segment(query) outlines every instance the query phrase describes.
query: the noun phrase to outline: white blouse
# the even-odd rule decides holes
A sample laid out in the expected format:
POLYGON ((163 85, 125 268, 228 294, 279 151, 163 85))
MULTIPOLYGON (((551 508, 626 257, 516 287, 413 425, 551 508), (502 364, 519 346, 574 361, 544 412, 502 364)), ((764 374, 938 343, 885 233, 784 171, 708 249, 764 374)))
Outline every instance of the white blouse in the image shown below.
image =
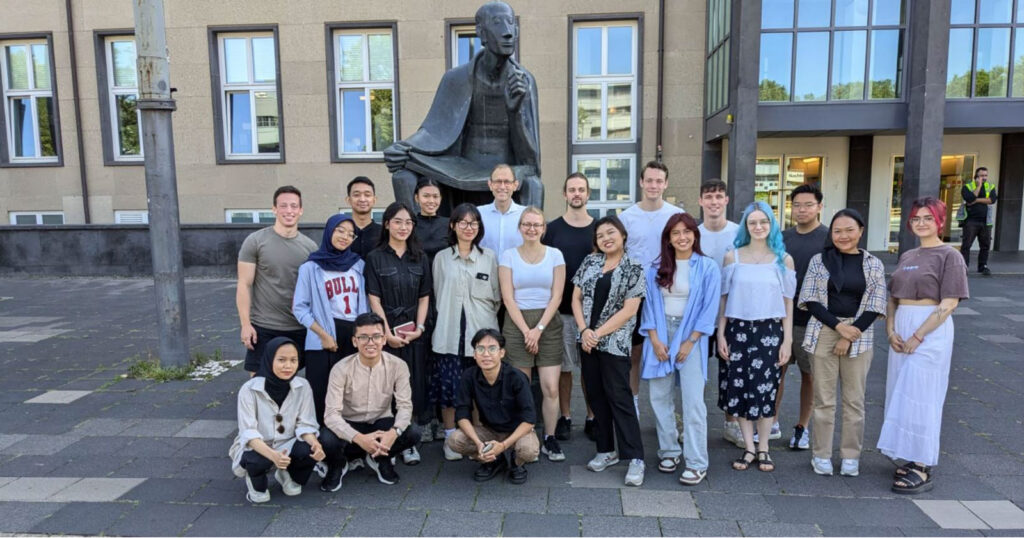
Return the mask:
POLYGON ((316 418, 311 388, 305 379, 295 376, 290 382, 291 389, 280 408, 265 390, 265 377, 255 377, 249 380, 239 389, 237 407, 238 434, 229 450, 229 455, 232 459, 232 470, 237 477, 245 476, 245 470, 239 465, 244 452, 252 449, 248 447, 249 440, 260 439, 276 451, 284 449, 290 452, 295 441, 308 432, 318 436, 319 428, 316 418), (277 430, 279 423, 285 427, 283 433, 277 430), (276 419, 278 413, 284 418, 280 423, 276 419))
POLYGON ((739 260, 738 249, 734 251, 735 261, 723 267, 722 288, 722 295, 728 295, 724 314, 726 318, 749 320, 780 319, 786 317, 785 298, 794 299, 796 287, 796 273, 793 269, 780 267, 776 262, 759 264, 743 263, 739 260))

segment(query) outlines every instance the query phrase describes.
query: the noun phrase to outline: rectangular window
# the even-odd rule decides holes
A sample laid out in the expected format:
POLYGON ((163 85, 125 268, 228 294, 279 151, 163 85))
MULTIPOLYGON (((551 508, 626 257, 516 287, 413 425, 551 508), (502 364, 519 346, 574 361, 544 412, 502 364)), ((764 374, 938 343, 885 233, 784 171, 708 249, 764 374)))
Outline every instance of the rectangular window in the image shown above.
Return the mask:
POLYGON ((334 66, 333 71, 336 118, 337 145, 336 154, 339 158, 350 157, 381 156, 383 149, 395 142, 396 108, 394 100, 396 67, 393 36, 390 28, 375 29, 336 30, 333 35, 334 66))
POLYGON ((577 155, 573 157, 574 169, 587 177, 590 185, 590 196, 587 206, 589 211, 597 218, 610 213, 615 214, 631 205, 636 195, 637 177, 635 155, 622 155, 577 155))
POLYGON ((963 98, 1024 98, 1024 57, 1021 53, 1021 40, 1024 35, 1024 0, 1017 0, 1017 17, 1013 18, 1014 0, 951 0, 951 7, 946 97, 950 99, 963 98))
POLYGON ((280 88, 276 31, 272 29, 241 33, 228 30, 216 33, 217 107, 220 118, 218 156, 222 161, 283 160, 280 88))
POLYGON ((452 68, 469 62, 482 48, 482 44, 476 33, 475 26, 471 25, 451 27, 451 52, 450 65, 452 68))
POLYGON ((573 99, 574 103, 573 140, 577 143, 616 141, 636 141, 637 57, 637 24, 632 21, 618 22, 586 23, 577 24, 574 29, 574 78, 573 99))
POLYGON ((728 106, 729 58, 729 40, 731 20, 731 0, 707 0, 707 48, 705 78, 705 116, 711 116, 728 106))
POLYGON ((11 212, 9 215, 10 225, 60 225, 64 224, 64 216, 63 212, 11 212))
POLYGON ((759 78, 759 98, 761 102, 808 102, 895 99, 902 99, 903 61, 905 50, 906 0, 763 0, 759 78))
POLYGON ((106 85, 109 116, 106 120, 110 126, 112 154, 115 161, 141 161, 143 157, 140 126, 141 120, 137 107, 138 91, 136 61, 136 44, 133 36, 111 36, 104 39, 104 53, 106 68, 106 85))
POLYGON ((114 212, 115 222, 117 224, 148 224, 148 211, 144 210, 139 210, 123 211, 119 210, 114 212))
POLYGON ((7 142, 4 162, 9 163, 59 163, 56 107, 53 88, 55 84, 50 59, 50 46, 47 39, 34 40, 0 42, 0 75, 2 79, 3 101, 4 134, 7 142))
POLYGON ((273 224, 275 221, 275 217, 272 211, 267 210, 245 209, 227 209, 225 213, 227 223, 242 223, 249 224, 253 223, 268 224, 273 224))

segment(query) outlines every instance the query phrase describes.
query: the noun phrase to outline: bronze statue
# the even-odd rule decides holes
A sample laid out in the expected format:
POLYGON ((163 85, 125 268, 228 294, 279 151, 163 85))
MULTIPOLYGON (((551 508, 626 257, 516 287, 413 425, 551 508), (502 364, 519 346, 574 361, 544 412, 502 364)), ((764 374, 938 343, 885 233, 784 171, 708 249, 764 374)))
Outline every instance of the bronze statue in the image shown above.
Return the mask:
POLYGON ((422 176, 434 179, 443 185, 444 214, 463 201, 479 204, 491 202, 487 181, 494 166, 501 163, 510 164, 520 184, 519 204, 543 206, 543 185, 540 178, 540 148, 537 86, 534 77, 512 58, 519 34, 513 9, 505 2, 489 2, 478 9, 475 19, 477 32, 484 49, 467 63, 449 70, 443 76, 430 109, 420 128, 406 139, 395 143, 384 150, 385 163, 392 174, 396 200, 412 205, 416 183, 422 176))

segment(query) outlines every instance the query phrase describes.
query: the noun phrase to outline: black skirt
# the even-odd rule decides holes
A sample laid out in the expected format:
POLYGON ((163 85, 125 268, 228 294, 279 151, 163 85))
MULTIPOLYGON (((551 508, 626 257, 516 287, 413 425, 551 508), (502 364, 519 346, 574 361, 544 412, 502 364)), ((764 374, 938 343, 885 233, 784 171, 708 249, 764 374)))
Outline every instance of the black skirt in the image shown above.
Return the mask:
POLYGON ((775 401, 780 379, 780 369, 777 365, 780 347, 784 336, 782 321, 778 319, 756 320, 756 321, 729 319, 725 329, 725 335, 730 354, 729 359, 725 364, 725 376, 720 378, 720 392, 719 405, 728 415, 753 420, 775 416, 775 401))

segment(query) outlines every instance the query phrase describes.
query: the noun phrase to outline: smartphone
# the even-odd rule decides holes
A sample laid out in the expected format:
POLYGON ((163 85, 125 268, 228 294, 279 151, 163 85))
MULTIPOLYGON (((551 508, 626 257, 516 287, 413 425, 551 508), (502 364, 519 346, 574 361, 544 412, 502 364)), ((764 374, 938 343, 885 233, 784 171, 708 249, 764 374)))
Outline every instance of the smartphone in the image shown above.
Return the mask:
POLYGON ((486 442, 481 452, 481 454, 486 454, 490 452, 493 448, 495 443, 491 442, 486 442))

